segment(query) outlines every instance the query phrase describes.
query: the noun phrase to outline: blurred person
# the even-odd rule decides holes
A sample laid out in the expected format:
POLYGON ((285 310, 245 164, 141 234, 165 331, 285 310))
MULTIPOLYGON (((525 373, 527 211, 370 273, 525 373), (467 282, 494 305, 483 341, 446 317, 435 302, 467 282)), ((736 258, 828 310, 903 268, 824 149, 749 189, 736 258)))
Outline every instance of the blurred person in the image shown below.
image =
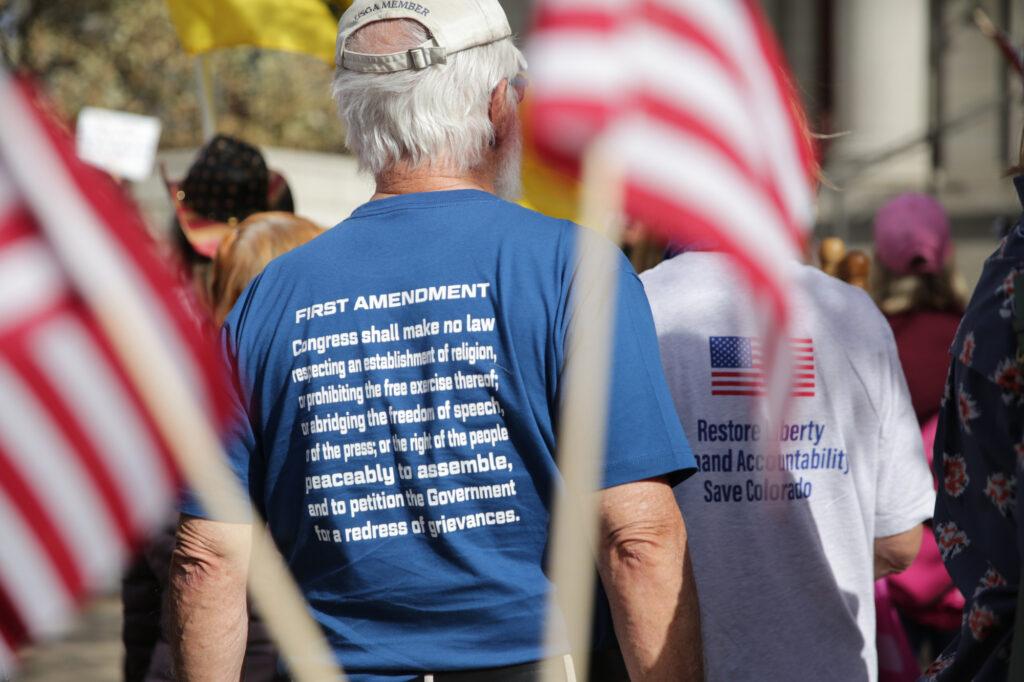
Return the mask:
POLYGON ((873 285, 875 299, 892 327, 917 417, 922 426, 938 413, 949 362, 948 352, 964 309, 964 285, 954 269, 949 220, 942 205, 934 198, 923 194, 907 193, 896 197, 879 209, 873 223, 876 267, 873 285))
MULTIPOLYGON (((930 465, 935 428, 949 363, 949 349, 964 310, 963 285, 953 266, 953 250, 948 215, 939 201, 925 194, 905 193, 890 200, 877 211, 873 224, 876 268, 873 285, 875 299, 891 325, 917 418, 925 436, 925 450, 930 465)), ((960 625, 964 600, 945 570, 933 534, 925 533, 918 558, 908 571, 888 581, 888 592, 899 613, 911 645, 917 656, 929 660, 946 647, 960 625)))
POLYGON ((836 277, 850 285, 866 291, 870 291, 871 260, 867 253, 861 250, 850 250, 843 258, 837 266, 836 277))
MULTIPOLYGON (((933 530, 947 570, 966 600, 960 631, 927 672, 926 680, 1007 680, 1021 578, 1022 527, 1018 522, 1023 512, 1017 490, 1024 461, 1024 363, 1024 221, 1019 221, 986 262, 950 349, 951 363, 939 416, 934 453, 934 470, 939 483, 933 530)), ((1024 152, 1013 183, 1023 204, 1024 200, 1024 152)))
MULTIPOLYGON (((175 679, 167 638, 161 624, 174 539, 174 528, 168 528, 144 549, 142 558, 130 568, 124 580, 122 597, 124 606, 123 641, 125 647, 124 678, 126 682, 170 682, 175 679)), ((216 324, 220 327, 224 318, 251 280, 257 276, 272 259, 297 247, 322 233, 322 229, 310 221, 285 212, 267 212, 250 215, 219 242, 212 268, 210 299, 216 324)), ((242 678, 248 682, 277 680, 277 652, 265 627, 257 615, 250 612, 242 678)))
POLYGON ((819 242, 818 249, 818 253, 819 267, 827 274, 831 276, 838 277, 839 267, 846 255, 847 249, 845 242, 841 238, 835 237, 826 237, 819 242))
POLYGON ((748 297, 735 295, 744 285, 728 256, 711 250, 687 250, 641 276, 653 310, 664 368, 680 419, 697 457, 701 475, 675 488, 686 523, 700 602, 708 681, 717 682, 767 678, 783 680, 876 680, 878 676, 873 586, 878 577, 907 568, 917 553, 924 519, 930 518, 934 496, 918 429, 890 329, 866 293, 798 261, 780 265, 790 269, 796 291, 790 347, 794 361, 791 404, 780 433, 769 433, 761 401, 765 391, 757 311, 748 297))
MULTIPOLYGON (((295 209, 290 188, 281 173, 270 170, 258 149, 236 138, 218 134, 199 150, 185 178, 170 180, 162 166, 161 170, 175 212, 172 229, 173 256, 182 266, 183 287, 179 289, 196 321, 203 328, 214 331, 209 285, 212 262, 220 242, 250 215, 272 209, 291 212, 295 209)), ((122 637, 126 649, 125 676, 128 681, 170 679, 169 652, 160 624, 162 596, 165 592, 170 553, 173 547, 173 522, 167 531, 142 550, 141 557, 127 570, 122 583, 124 622, 122 637)), ((231 305, 221 298, 222 307, 231 305)))
POLYGON ((220 242, 214 259, 210 282, 210 298, 215 324, 220 327, 237 300, 251 281, 262 271, 271 260, 311 240, 323 232, 322 228, 308 220, 287 212, 266 212, 255 214, 246 219, 220 242))
POLYGON ((622 250, 637 273, 641 273, 654 267, 664 260, 669 247, 666 241, 651 233, 643 224, 636 221, 629 221, 622 232, 621 239, 622 250))
POLYGON ((210 271, 219 244, 240 223, 254 213, 273 211, 293 213, 295 208, 291 190, 286 180, 279 172, 269 169, 259 149, 239 139, 219 133, 200 149, 185 178, 176 182, 164 177, 175 211, 173 235, 177 253, 188 272, 195 291, 203 297, 208 292, 210 271))
MULTIPOLYGON (((653 323, 640 281, 615 247, 565 221, 552 220, 502 199, 516 197, 521 144, 517 105, 523 95, 525 66, 498 1, 386 3, 357 0, 340 20, 335 91, 350 148, 376 180, 376 194, 335 229, 270 264, 242 297, 225 322, 224 346, 236 372, 238 421, 226 444, 233 465, 261 512, 339 660, 353 680, 534 680, 546 655, 562 663, 568 681, 574 664, 564 648, 546 650, 542 643, 550 585, 544 571, 553 487, 557 483, 556 434, 568 338, 589 331, 575 328, 574 301, 588 299, 576 276, 576 248, 612 250, 619 291, 615 317, 606 458, 601 488, 598 564, 626 664, 633 679, 686 680, 702 678, 699 615, 686 548, 686 532, 670 487, 695 469, 659 366, 653 323)), ((238 672, 249 537, 243 519, 213 520, 189 501, 179 529, 172 576, 177 664, 185 679, 233 679, 238 672)), ((580 570, 593 570, 589 557, 580 557, 580 570)))

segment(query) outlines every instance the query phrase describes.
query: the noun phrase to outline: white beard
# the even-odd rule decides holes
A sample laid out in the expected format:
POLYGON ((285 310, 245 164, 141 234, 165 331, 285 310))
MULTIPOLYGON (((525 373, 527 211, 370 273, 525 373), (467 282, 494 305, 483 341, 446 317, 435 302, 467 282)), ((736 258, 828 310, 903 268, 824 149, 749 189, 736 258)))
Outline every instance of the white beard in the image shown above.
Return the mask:
POLYGON ((499 161, 495 183, 495 193, 503 199, 514 202, 519 200, 522 195, 522 181, 521 177, 522 169, 523 143, 521 135, 517 133, 507 145, 502 157, 499 161))

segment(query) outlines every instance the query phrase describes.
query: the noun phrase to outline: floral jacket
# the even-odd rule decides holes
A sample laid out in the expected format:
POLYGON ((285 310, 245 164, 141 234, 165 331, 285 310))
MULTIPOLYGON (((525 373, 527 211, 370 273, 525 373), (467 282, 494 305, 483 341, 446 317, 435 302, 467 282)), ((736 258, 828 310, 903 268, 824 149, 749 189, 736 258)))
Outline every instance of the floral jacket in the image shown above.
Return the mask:
MULTIPOLYGON (((1024 279, 1024 230, 1022 219, 988 260, 951 348, 952 358, 935 445, 934 464, 939 485, 933 528, 945 564, 953 580, 967 599, 961 632, 925 673, 924 680, 1006 680, 1013 633, 1024 535, 1018 523, 1022 511, 1017 502, 1016 483, 1024 468, 1024 374, 1017 362, 1017 339, 1013 328, 1015 283, 1024 279)), ((1013 180, 1024 203, 1024 175, 1013 180)))

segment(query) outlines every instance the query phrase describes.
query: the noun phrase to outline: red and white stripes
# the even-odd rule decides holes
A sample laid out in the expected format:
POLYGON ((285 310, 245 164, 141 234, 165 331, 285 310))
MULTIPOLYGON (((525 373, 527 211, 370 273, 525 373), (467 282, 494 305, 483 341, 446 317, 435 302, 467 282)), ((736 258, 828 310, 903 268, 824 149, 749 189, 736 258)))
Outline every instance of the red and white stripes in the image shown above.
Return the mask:
MULTIPOLYGON (((708 245, 733 255, 766 313, 768 337, 783 338, 791 306, 787 262, 800 256, 813 218, 813 151, 778 49, 755 0, 544 0, 529 54, 534 87, 531 116, 535 147, 552 162, 572 171, 587 147, 599 139, 608 155, 617 161, 625 179, 625 210, 630 216, 675 242, 708 245)), ((783 365, 787 364, 783 345, 766 337, 766 354, 783 365)))
POLYGON ((215 359, 175 290, 175 282, 151 252, 139 219, 110 182, 79 163, 63 133, 37 108, 30 89, 0 73, 0 397, 0 561, 0 671, 12 665, 14 649, 28 641, 52 636, 64 629, 88 591, 111 585, 131 552, 145 535, 167 521, 180 479, 166 447, 104 332, 67 275, 68 268, 121 268, 127 271, 184 375, 192 378, 197 401, 212 406, 221 404, 215 359), (55 241, 76 230, 74 247, 55 241))

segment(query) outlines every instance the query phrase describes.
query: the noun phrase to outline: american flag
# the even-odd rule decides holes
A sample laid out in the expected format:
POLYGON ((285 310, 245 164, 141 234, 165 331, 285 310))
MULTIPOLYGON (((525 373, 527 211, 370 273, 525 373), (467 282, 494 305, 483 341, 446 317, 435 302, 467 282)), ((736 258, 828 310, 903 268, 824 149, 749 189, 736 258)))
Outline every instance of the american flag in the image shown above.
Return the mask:
POLYGON ((20 645, 61 633, 89 591, 111 585, 133 550, 148 533, 167 521, 179 487, 180 475, 114 344, 76 284, 84 272, 91 282, 101 282, 112 269, 123 270, 135 293, 145 300, 150 318, 195 390, 195 398, 213 415, 222 404, 216 359, 179 295, 175 280, 155 254, 139 218, 112 182, 78 161, 66 133, 40 105, 31 87, 0 72, 0 442, 0 678, 13 667, 15 652, 20 645), (75 247, 61 241, 72 231, 75 247))
MULTIPOLYGON (((586 150, 598 144, 623 173, 625 213, 674 241, 709 243, 733 257, 766 315, 762 323, 765 341, 766 372, 769 379, 787 361, 783 345, 791 307, 787 263, 800 256, 813 216, 814 154, 800 108, 778 46, 755 0, 541 0, 529 52, 533 90, 529 114, 534 146, 546 159, 568 171, 577 170, 586 150)), ((770 397, 784 403, 785 387, 769 381, 770 397)))
MULTIPOLYGON (((751 337, 717 336, 709 338, 711 375, 711 395, 716 396, 764 396, 766 392, 765 366, 760 339, 751 337)), ((813 338, 788 339, 786 346, 791 354, 790 396, 795 397, 814 397, 816 388, 816 373, 813 338)))

